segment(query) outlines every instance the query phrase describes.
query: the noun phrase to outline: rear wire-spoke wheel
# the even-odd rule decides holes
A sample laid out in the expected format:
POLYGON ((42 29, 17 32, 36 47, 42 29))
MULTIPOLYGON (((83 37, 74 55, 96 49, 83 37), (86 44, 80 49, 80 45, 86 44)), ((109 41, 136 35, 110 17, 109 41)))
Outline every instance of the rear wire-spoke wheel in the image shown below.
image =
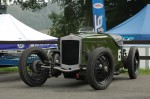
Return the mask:
POLYGON ((22 79, 27 85, 32 87, 39 86, 43 85, 46 81, 48 77, 49 73, 49 71, 45 69, 41 68, 41 65, 44 65, 45 62, 49 60, 45 52, 40 48, 36 47, 31 47, 33 48, 29 48, 25 50, 24 50, 20 57, 19 64, 19 70, 20 76, 22 79))
POLYGON ((108 87, 112 80, 114 72, 114 63, 112 55, 109 49, 108 48, 104 48, 102 47, 100 48, 96 48, 91 54, 88 60, 87 69, 87 79, 89 83, 91 86, 92 87, 97 90, 102 90, 108 87))
POLYGON ((139 57, 139 52, 137 48, 135 47, 131 47, 129 51, 128 58, 127 57, 128 68, 128 72, 130 79, 136 79, 138 75, 139 71, 139 66, 140 62, 139 57))

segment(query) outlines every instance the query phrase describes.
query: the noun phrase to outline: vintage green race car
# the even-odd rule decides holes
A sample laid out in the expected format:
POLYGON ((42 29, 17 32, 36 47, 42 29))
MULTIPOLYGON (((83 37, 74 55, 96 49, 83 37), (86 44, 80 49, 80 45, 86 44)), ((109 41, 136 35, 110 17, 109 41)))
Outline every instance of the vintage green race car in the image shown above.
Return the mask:
POLYGON ((138 75, 139 63, 139 52, 137 48, 135 47, 131 47, 129 51, 128 56, 125 49, 123 49, 123 40, 121 36, 116 35, 112 35, 101 33, 98 34, 93 32, 82 32, 79 34, 71 34, 67 36, 63 37, 60 38, 60 45, 58 50, 56 49, 51 49, 51 51, 47 53, 43 50, 39 48, 35 47, 29 48, 27 49, 21 54, 19 66, 19 72, 22 79, 27 85, 34 87, 43 85, 47 79, 47 78, 52 77, 57 77, 62 74, 63 74, 65 78, 69 78, 82 79, 89 81, 88 82, 91 86, 92 87, 97 90, 101 90, 107 88, 111 82, 113 77, 113 75, 117 75, 119 74, 121 69, 128 69, 128 72, 130 79, 136 79, 138 75), (32 62, 28 63, 28 59, 30 62, 32 58, 32 62))

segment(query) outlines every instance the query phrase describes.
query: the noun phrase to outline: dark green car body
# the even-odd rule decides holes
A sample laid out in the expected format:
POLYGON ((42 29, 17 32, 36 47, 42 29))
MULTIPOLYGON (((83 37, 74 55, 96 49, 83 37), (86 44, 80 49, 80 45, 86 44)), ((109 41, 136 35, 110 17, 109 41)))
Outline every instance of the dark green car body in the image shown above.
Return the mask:
MULTIPOLYGON (((65 58, 65 60, 74 60, 74 55, 72 54, 78 54, 73 52, 75 51, 72 50, 80 50, 79 51, 78 55, 79 54, 77 58, 79 59, 79 63, 77 63, 76 67, 75 64, 69 64, 68 66, 66 66, 60 65, 63 67, 61 68, 67 69, 73 71, 70 69, 76 69, 74 68, 69 68, 69 65, 71 66, 70 67, 75 66, 76 68, 80 68, 80 64, 81 65, 86 67, 88 59, 89 56, 91 52, 95 49, 100 47, 104 47, 110 49, 111 52, 113 56, 113 58, 115 65, 115 71, 118 71, 123 65, 123 53, 122 49, 123 51, 122 45, 118 45, 114 38, 111 36, 107 34, 102 33, 100 34, 95 33, 91 32, 93 33, 82 33, 77 35, 73 34, 71 34, 68 36, 62 37, 60 41, 60 49, 61 63, 62 65, 63 63, 63 58, 65 58), (66 44, 68 40, 68 45, 66 49, 67 49, 67 53, 70 53, 70 57, 69 54, 67 57, 63 57, 65 51, 63 51, 63 43, 62 43, 65 39, 66 43, 65 41, 66 44), (72 46, 73 46, 71 42, 75 41, 79 41, 79 45, 78 46, 82 47, 80 48, 76 47, 79 49, 74 48, 72 49, 71 45, 72 46), (74 39, 74 38, 78 38, 79 39, 74 39), (67 58, 69 59, 66 59, 67 58)), ((66 65, 66 63, 64 64, 66 65)))

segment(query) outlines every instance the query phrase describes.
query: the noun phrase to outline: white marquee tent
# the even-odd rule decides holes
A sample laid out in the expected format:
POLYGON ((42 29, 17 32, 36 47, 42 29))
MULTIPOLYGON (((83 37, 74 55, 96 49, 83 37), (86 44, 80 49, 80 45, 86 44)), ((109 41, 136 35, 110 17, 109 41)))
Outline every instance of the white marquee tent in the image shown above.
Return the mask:
POLYGON ((13 15, 7 14, 0 14, 0 50, 16 50, 25 49, 31 46, 36 46, 44 48, 56 48, 57 46, 57 44, 29 44, 26 42, 33 42, 37 41, 41 43, 44 43, 45 41, 49 43, 51 42, 49 41, 57 41, 57 38, 55 37, 50 36, 33 29, 30 27, 21 22, 12 16, 13 15), (26 44, 21 44, 20 46, 20 42, 24 41, 22 42, 24 42, 25 40, 26 44), (17 45, 16 43, 14 44, 11 42, 17 42, 17 45), (3 43, 3 42, 7 42, 8 43, 3 43))
POLYGON ((57 38, 44 34, 35 30, 24 24, 12 16, 13 15, 7 14, 1 14, 0 17, 0 41, 41 41, 45 40, 43 41, 48 40, 57 40, 57 38))

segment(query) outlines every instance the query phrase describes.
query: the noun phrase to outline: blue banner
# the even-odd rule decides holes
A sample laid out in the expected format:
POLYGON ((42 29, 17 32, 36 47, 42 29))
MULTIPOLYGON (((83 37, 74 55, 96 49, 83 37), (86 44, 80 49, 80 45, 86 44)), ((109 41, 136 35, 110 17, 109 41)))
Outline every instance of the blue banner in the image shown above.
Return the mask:
POLYGON ((106 20, 105 16, 104 1, 102 0, 92 0, 93 15, 93 24, 95 32, 105 32, 106 30, 106 20))
POLYGON ((31 47, 38 47, 47 49, 52 48, 57 48, 57 44, 0 44, 0 50, 20 50, 25 49, 31 47))

